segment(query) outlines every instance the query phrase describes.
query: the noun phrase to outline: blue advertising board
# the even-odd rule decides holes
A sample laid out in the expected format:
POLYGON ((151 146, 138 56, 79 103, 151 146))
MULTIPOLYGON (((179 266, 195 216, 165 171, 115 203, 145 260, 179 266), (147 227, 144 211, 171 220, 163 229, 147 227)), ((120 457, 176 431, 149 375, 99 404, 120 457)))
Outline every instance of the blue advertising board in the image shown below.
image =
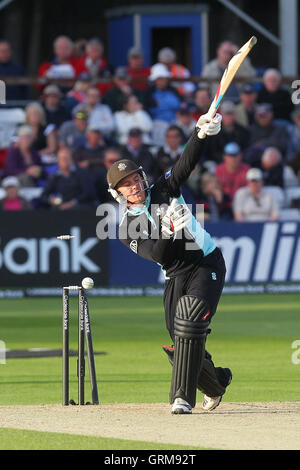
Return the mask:
MULTIPOLYGON (((240 283, 296 282, 300 282, 300 223, 294 222, 240 223, 229 222, 225 223, 206 223, 205 228, 213 237, 217 245, 222 251, 225 259, 227 270, 226 282, 231 284, 240 283)), ((127 248, 117 240, 110 240, 109 245, 110 250, 109 263, 109 285, 158 285, 164 282, 160 267, 154 263, 142 259, 127 248)))

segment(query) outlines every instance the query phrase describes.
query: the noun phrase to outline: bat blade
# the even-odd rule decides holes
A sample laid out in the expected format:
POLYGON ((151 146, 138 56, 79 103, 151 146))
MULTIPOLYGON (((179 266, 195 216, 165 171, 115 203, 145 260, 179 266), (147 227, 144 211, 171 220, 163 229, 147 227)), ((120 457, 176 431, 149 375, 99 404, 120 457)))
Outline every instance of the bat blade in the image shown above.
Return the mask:
POLYGON ((216 113, 227 90, 235 76, 239 68, 251 50, 253 46, 257 43, 257 38, 253 35, 235 54, 231 59, 228 64, 224 72, 220 82, 214 99, 211 104, 207 114, 209 118, 213 118, 216 113))

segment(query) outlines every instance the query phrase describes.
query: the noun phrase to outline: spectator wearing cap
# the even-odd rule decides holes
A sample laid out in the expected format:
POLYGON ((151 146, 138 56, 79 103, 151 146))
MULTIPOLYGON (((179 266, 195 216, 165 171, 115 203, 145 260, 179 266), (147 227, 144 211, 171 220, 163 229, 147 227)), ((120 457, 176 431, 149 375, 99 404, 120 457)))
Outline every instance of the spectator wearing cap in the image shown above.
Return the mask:
POLYGON ((299 105, 297 106, 296 106, 292 114, 293 125, 289 126, 287 130, 288 134, 286 160, 289 161, 294 158, 295 154, 300 151, 300 105, 299 105))
POLYGON ((40 155, 52 155, 56 152, 57 148, 57 141, 56 126, 52 123, 47 124, 45 111, 43 107, 39 102, 33 102, 28 104, 25 108, 25 123, 29 125, 33 132, 33 140, 32 147, 40 153, 40 155))
POLYGON ((160 171, 162 175, 173 166, 181 155, 183 151, 184 136, 180 128, 175 125, 171 125, 167 130, 165 134, 165 142, 163 146, 158 149, 157 156, 157 164, 160 171))
POLYGON ((42 162, 40 155, 32 146, 34 139, 33 131, 31 127, 27 125, 19 126, 17 140, 14 146, 10 149, 6 157, 3 172, 4 176, 16 176, 23 187, 32 187, 41 185, 45 177, 42 162))
MULTIPOLYGON (((19 63, 13 60, 12 55, 12 51, 11 46, 9 42, 5 40, 0 40, 0 76, 4 78, 7 77, 25 77, 25 72, 23 66, 19 63)), ((19 100, 28 99, 29 92, 27 86, 21 85, 6 84, 6 100, 19 100)))
POLYGON ((141 129, 137 128, 132 128, 128 133, 127 142, 120 147, 121 155, 123 159, 128 159, 136 162, 137 165, 142 166, 145 172, 149 177, 151 182, 155 180, 156 176, 160 176, 157 170, 157 164, 154 158, 147 145, 143 141, 143 133, 141 129))
POLYGON ((205 153, 207 159, 211 161, 221 162, 224 146, 230 142, 236 142, 240 147, 242 151, 248 147, 250 139, 250 131, 236 122, 235 106, 233 102, 227 100, 222 103, 219 109, 219 111, 222 116, 222 128, 218 135, 213 139, 209 139, 207 142, 207 149, 205 153))
MULTIPOLYGON (((168 47, 163 47, 158 53, 158 63, 165 65, 168 69, 170 73, 170 77, 172 80, 178 78, 185 79, 183 78, 188 78, 191 76, 190 72, 187 68, 180 64, 178 64, 176 60, 177 58, 175 50, 168 47)), ((195 85, 191 82, 180 82, 172 81, 172 84, 177 90, 180 94, 186 97, 190 97, 195 90, 195 85)))
POLYGON ((142 49, 138 47, 134 46, 129 49, 128 54, 128 65, 126 68, 126 70, 131 79, 131 84, 134 88, 139 89, 144 92, 148 85, 147 80, 149 76, 150 72, 150 67, 146 67, 144 64, 144 54, 142 49))
POLYGON ((42 99, 43 103, 43 107, 45 112, 46 125, 53 124, 57 130, 62 124, 62 123, 71 119, 71 115, 69 111, 62 105, 62 94, 58 86, 53 84, 54 85, 48 85, 43 91, 42 99))
POLYGON ((246 127, 250 126, 254 123, 254 119, 255 109, 257 98, 257 94, 254 86, 250 83, 242 84, 242 88, 240 94, 240 103, 236 105, 235 110, 236 118, 236 122, 240 125, 246 127))
POLYGON ((143 103, 143 92, 135 87, 131 86, 130 81, 130 76, 127 71, 126 67, 118 67, 115 72, 114 77, 114 86, 107 92, 103 98, 103 103, 108 105, 113 113, 122 110, 123 103, 125 98, 133 93, 137 97, 140 102, 143 103))
POLYGON ((77 78, 72 89, 68 91, 63 102, 64 107, 70 112, 72 112, 76 105, 80 104, 84 102, 86 98, 86 92, 88 88, 91 84, 92 78, 90 74, 86 72, 82 72, 77 78))
POLYGON ((40 198, 40 204, 45 207, 56 209, 56 210, 85 209, 89 207, 95 207, 96 201, 96 194, 93 182, 87 170, 76 167, 73 162, 71 149, 66 147, 59 149, 57 156, 59 170, 50 178, 40 198))
POLYGON ((0 200, 0 210, 5 211, 12 211, 27 210, 32 209, 32 206, 29 201, 28 201, 19 195, 19 189, 20 185, 19 181, 16 177, 12 176, 7 176, 9 177, 4 178, 2 182, 2 187, 5 191, 5 195, 4 198, 0 200))
POLYGON ((77 109, 77 111, 73 113, 73 119, 62 124, 59 130, 58 135, 59 147, 65 146, 74 149, 78 146, 78 142, 82 143, 82 138, 85 137, 85 133, 87 128, 88 120, 88 116, 87 112, 83 109, 77 109))
MULTIPOLYGON (((76 72, 77 76, 85 72, 91 74, 92 80, 103 79, 111 79, 113 71, 111 66, 107 62, 107 61, 104 57, 104 47, 102 41, 96 38, 93 38, 87 42, 86 47, 86 52, 79 60, 76 67, 76 72)), ((97 86, 103 96, 111 87, 111 83, 98 83, 97 86)))
POLYGON ((242 152, 240 146, 235 142, 231 142, 225 145, 223 153, 223 162, 218 165, 215 170, 215 173, 218 179, 223 192, 224 194, 229 195, 231 202, 237 190, 247 184, 246 179, 246 174, 250 167, 250 166, 242 162, 242 152))
MULTIPOLYGON (((76 74, 76 68, 78 60, 77 58, 73 56, 73 42, 69 37, 65 36, 60 36, 55 39, 53 44, 54 58, 50 61, 43 62, 39 67, 37 75, 41 79, 71 79, 75 78, 76 74)), ((40 89, 44 88, 41 83, 38 87, 40 89)))
POLYGON ((200 116, 207 113, 211 103, 212 99, 209 87, 208 85, 203 84, 198 87, 198 89, 194 92, 193 99, 193 116, 196 121, 198 120, 200 116))
POLYGON ((184 108, 180 108, 176 113, 176 119, 174 124, 181 129, 182 132, 185 138, 186 143, 193 132, 195 128, 197 121, 194 119, 192 110, 188 107, 184 108))
MULTIPOLYGON (((219 80, 222 76, 230 60, 239 48, 231 41, 225 40, 218 45, 216 52, 216 58, 206 64, 203 69, 202 78, 217 79, 210 84, 211 95, 214 96, 218 88, 219 80)), ((236 74, 236 78, 254 78, 256 74, 255 70, 252 66, 248 56, 243 62, 236 74)), ((238 86, 234 83, 231 84, 226 92, 226 98, 232 100, 236 103, 239 99, 239 93, 238 86)))
POLYGON ((158 121, 162 121, 170 125, 176 118, 176 113, 181 105, 181 99, 176 89, 169 84, 170 78, 170 73, 166 66, 158 63, 151 67, 151 73, 149 77, 150 84, 145 93, 145 108, 150 114, 153 120, 158 121))
POLYGON ((274 146, 278 148, 284 157, 287 146, 287 132, 284 126, 277 125, 274 121, 274 117, 272 107, 269 103, 261 103, 256 106, 255 115, 255 121, 250 128, 250 147, 247 151, 249 161, 253 161, 251 154, 255 153, 257 147, 263 148, 271 146, 274 146))
POLYGON ((246 173, 247 186, 239 189, 235 195, 233 203, 234 219, 239 222, 252 222, 275 221, 279 219, 279 209, 276 200, 268 190, 263 187, 263 174, 261 170, 257 168, 251 168, 246 173))
POLYGON ((114 115, 116 126, 116 139, 119 144, 126 144, 129 132, 133 128, 139 128, 142 132, 143 143, 147 144, 151 144, 151 132, 153 125, 152 120, 150 116, 147 112, 143 110, 142 104, 140 103, 135 95, 130 95, 125 97, 122 111, 117 111, 114 115))
POLYGON ((115 129, 115 123, 113 115, 108 105, 101 103, 101 93, 99 89, 96 85, 90 85, 86 91, 86 96, 85 101, 81 104, 74 108, 74 113, 79 108, 85 110, 89 116, 88 120, 88 124, 99 128, 101 132, 106 138, 110 138, 115 129))
POLYGON ((81 143, 77 142, 77 146, 73 153, 73 158, 75 163, 81 168, 85 168, 91 172, 97 168, 102 167, 103 163, 103 154, 108 145, 104 137, 100 126, 95 124, 88 124, 87 131, 86 129, 85 137, 81 139, 81 143))
POLYGON ((285 89, 281 85, 282 78, 280 72, 276 69, 267 69, 263 76, 263 85, 262 89, 258 92, 257 103, 269 103, 272 107, 273 111, 274 119, 284 120, 290 123, 291 119, 291 114, 294 108, 291 98, 291 94, 285 89))

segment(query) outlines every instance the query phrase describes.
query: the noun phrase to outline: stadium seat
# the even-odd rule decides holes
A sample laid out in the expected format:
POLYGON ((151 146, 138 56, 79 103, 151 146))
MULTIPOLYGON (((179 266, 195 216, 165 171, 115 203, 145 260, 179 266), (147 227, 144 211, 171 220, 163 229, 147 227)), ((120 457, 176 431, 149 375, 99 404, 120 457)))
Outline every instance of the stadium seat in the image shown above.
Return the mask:
POLYGON ((298 209, 282 209, 280 212, 280 221, 300 221, 300 210, 298 209))
POLYGON ((43 188, 39 187, 30 187, 26 188, 20 188, 19 193, 23 198, 29 201, 30 201, 36 198, 40 197, 41 194, 43 190, 43 188))
POLYGON ((293 199, 300 199, 300 186, 296 187, 291 187, 286 189, 285 191, 286 203, 286 207, 291 207, 291 206, 293 199))
POLYGON ((16 131, 16 128, 21 124, 25 122, 25 111, 21 108, 13 108, 11 109, 0 109, 0 136, 1 148, 9 148, 11 144, 12 138, 16 131))
POLYGON ((285 194, 283 190, 280 187, 276 186, 265 186, 265 188, 268 192, 272 194, 277 203, 279 208, 281 208, 285 207, 285 194))

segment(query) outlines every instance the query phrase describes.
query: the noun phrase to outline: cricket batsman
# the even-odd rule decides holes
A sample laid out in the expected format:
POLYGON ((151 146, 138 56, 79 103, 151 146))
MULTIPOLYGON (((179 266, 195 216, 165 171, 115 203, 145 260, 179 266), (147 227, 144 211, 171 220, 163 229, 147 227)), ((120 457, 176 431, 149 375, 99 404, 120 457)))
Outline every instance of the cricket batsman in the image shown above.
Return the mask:
POLYGON ((176 414, 190 414, 195 406, 197 387, 204 395, 202 408, 207 411, 216 409, 233 377, 229 368, 215 367, 211 356, 205 346, 211 320, 216 311, 224 284, 226 270, 222 253, 213 240, 188 209, 181 194, 181 186, 187 179, 202 155, 204 144, 204 137, 213 138, 221 129, 221 116, 217 113, 213 119, 205 115, 200 116, 195 128, 182 154, 172 169, 150 187, 143 169, 130 160, 121 160, 114 163, 107 173, 109 191, 115 200, 126 205, 124 216, 119 227, 119 239, 136 254, 161 266, 165 274, 164 304, 166 325, 174 346, 163 348, 172 366, 172 375, 170 393, 171 413, 176 414))

